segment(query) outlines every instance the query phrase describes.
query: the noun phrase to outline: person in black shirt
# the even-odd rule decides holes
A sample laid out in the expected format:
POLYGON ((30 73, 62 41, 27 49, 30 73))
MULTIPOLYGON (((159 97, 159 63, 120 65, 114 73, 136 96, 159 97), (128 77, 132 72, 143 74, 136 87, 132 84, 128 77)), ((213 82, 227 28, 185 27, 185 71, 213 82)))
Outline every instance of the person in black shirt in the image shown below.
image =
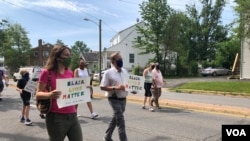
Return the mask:
POLYGON ((20 73, 22 77, 19 81, 18 81, 16 90, 20 92, 20 95, 23 102, 23 104, 21 116, 20 122, 24 123, 26 125, 31 125, 32 123, 30 119, 29 118, 30 105, 31 93, 24 90, 24 89, 26 85, 29 80, 29 74, 26 70, 22 70, 20 73))

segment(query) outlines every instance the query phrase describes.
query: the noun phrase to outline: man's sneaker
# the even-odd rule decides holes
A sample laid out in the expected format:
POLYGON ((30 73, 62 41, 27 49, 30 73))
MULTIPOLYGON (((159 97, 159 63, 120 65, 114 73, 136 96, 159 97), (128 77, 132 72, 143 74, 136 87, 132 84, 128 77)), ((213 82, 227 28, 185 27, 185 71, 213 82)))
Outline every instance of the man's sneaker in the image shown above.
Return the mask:
POLYGON ((98 117, 98 114, 97 114, 93 112, 91 115, 91 119, 96 119, 94 118, 98 117))
POLYGON ((146 107, 144 106, 142 106, 142 109, 146 109, 146 107))
POLYGON ((103 141, 114 141, 111 139, 107 139, 104 137, 103 136, 103 141))
POLYGON ((151 106, 149 109, 150 112, 154 112, 155 111, 151 106))
POLYGON ((26 119, 24 123, 26 125, 31 125, 32 123, 30 119, 26 119))
POLYGON ((23 123, 25 122, 25 118, 23 117, 21 117, 20 122, 23 123))
POLYGON ((161 107, 159 106, 157 106, 157 109, 161 109, 161 107))

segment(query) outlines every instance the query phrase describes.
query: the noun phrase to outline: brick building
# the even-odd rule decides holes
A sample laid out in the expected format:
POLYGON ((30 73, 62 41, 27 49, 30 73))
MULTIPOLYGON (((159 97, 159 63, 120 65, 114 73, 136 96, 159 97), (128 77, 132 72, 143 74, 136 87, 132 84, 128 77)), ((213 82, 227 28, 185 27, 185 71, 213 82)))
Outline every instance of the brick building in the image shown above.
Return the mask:
POLYGON ((31 66, 38 66, 43 67, 46 63, 47 57, 48 59, 49 54, 53 47, 53 45, 49 43, 43 44, 42 43, 42 39, 39 39, 38 42, 38 46, 34 48, 31 49, 31 52, 29 64, 31 66))

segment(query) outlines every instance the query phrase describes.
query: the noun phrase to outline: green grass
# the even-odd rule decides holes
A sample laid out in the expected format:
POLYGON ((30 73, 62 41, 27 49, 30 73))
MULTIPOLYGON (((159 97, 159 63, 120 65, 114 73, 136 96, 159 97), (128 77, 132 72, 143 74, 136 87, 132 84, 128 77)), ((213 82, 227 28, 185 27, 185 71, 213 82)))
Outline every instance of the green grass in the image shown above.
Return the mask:
POLYGON ((189 82, 191 83, 187 83, 179 87, 175 88, 174 89, 174 90, 179 91, 183 91, 183 90, 191 92, 193 90, 198 91, 196 90, 203 91, 221 92, 225 92, 233 94, 241 94, 250 96, 250 82, 189 82))

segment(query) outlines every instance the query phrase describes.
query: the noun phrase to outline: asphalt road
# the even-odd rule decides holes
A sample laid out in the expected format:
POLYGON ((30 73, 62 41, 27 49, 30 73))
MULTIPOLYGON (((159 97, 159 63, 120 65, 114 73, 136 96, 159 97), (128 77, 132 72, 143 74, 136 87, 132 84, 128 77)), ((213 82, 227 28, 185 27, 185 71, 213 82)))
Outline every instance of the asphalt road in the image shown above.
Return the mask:
MULTIPOLYGON (((168 107, 164 107, 160 110, 156 110, 156 112, 151 112, 141 109, 141 104, 137 102, 128 99, 125 115, 127 133, 129 141, 206 141, 217 141, 221 140, 221 126, 225 124, 241 124, 245 125, 250 124, 250 119, 245 117, 232 116, 203 112, 198 112, 192 110, 168 107)), ((1 122, 0 131, 0 141, 47 141, 48 137, 44 120, 39 118, 39 113, 35 107, 33 99, 32 102, 30 114, 30 118, 33 122, 32 126, 26 126, 18 121, 21 111, 22 104, 18 92, 13 88, 9 87, 4 89, 3 100, 0 104, 0 118, 1 122)), ((82 129, 84 141, 101 141, 111 117, 111 109, 106 98, 100 97, 96 94, 92 102, 94 109, 100 116, 95 120, 89 118, 90 114, 85 103, 79 105, 79 114, 82 115, 79 119, 82 129)), ((113 137, 114 141, 118 141, 118 132, 116 128, 114 132, 113 137)))

